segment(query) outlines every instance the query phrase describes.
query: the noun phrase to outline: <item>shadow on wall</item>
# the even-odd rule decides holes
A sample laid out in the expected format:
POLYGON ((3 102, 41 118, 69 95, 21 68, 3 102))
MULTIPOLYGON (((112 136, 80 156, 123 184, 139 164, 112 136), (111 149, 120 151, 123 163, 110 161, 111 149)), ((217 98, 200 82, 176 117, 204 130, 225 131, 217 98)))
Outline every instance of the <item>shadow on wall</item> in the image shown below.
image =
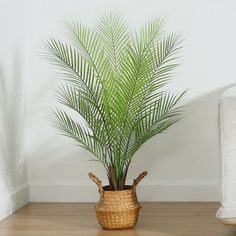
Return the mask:
POLYGON ((26 122, 25 98, 23 88, 23 84, 20 59, 18 53, 16 53, 14 59, 11 76, 5 76, 3 73, 3 68, 0 68, 0 141, 0 201, 0 219, 11 213, 16 209, 18 204, 17 201, 21 201, 20 199, 16 199, 16 195, 23 187, 27 186, 27 172, 26 155, 24 145, 25 122, 26 122))
MULTIPOLYGON (((136 155, 135 161, 131 169, 137 170, 141 171, 140 167, 144 166, 151 172, 146 180, 157 180, 154 184, 160 181, 160 184, 182 184, 217 185, 219 177, 219 163, 218 140, 218 128, 217 124, 218 112, 218 106, 221 94, 227 89, 234 85, 230 85, 221 88, 210 93, 189 101, 185 105, 185 116, 181 121, 170 128, 167 132, 154 138, 144 145, 136 155), (163 176, 166 178, 163 180, 163 176)), ((132 173, 134 171, 131 171, 130 176, 137 175, 132 173)))
MULTIPOLYGON (((215 186, 214 191, 218 191, 219 169, 218 136, 217 118, 218 110, 218 106, 221 94, 232 85, 221 88, 210 93, 189 101, 185 105, 185 117, 178 123, 172 127, 164 134, 156 137, 147 142, 135 156, 129 172, 128 181, 131 183, 134 177, 144 170, 148 170, 149 174, 141 184, 166 185, 198 185, 215 186)), ((32 122, 32 132, 31 139, 32 145, 29 145, 28 151, 29 155, 33 157, 29 159, 30 167, 30 178, 32 185, 55 184, 80 184, 84 180, 83 184, 87 184, 87 172, 96 168, 95 173, 102 179, 105 185, 107 180, 101 167, 95 163, 91 163, 85 164, 89 154, 80 148, 73 147, 71 140, 56 134, 55 130, 50 128, 43 117, 41 121, 44 125, 40 126, 40 121, 37 121, 37 127, 35 127, 35 122, 32 122), (42 138, 35 134, 35 128, 42 130, 42 138), (43 176, 41 171, 44 170, 43 176)), ((155 196, 143 196, 142 199, 151 200, 157 200, 155 196)), ((44 112, 47 108, 44 102, 45 108, 44 112)))

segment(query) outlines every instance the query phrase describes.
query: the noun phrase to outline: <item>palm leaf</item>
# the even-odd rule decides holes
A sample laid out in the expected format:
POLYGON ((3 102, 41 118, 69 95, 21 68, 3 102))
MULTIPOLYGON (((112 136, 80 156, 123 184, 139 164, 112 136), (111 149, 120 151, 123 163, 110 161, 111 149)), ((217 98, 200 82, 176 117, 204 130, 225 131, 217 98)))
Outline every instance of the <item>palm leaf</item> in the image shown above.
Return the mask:
POLYGON ((59 130, 61 134, 65 136, 75 140, 78 144, 90 152, 94 155, 106 166, 106 161, 107 151, 105 147, 101 145, 99 140, 94 136, 89 128, 82 127, 81 125, 76 122, 65 112, 57 109, 58 110, 51 111, 49 118, 50 123, 57 129, 59 130))
POLYGON ((50 114, 50 122, 65 135, 73 139, 96 157, 98 161, 102 163, 106 169, 111 189, 123 188, 130 163, 135 153, 147 140, 164 131, 179 120, 182 116, 182 107, 177 106, 185 93, 175 94, 166 92, 164 87, 173 77, 173 72, 177 65, 175 61, 182 46, 182 37, 179 33, 166 34, 162 19, 155 19, 142 26, 133 35, 129 30, 122 15, 111 13, 100 17, 97 25, 93 29, 76 22, 67 23, 67 30, 71 43, 67 44, 53 38, 44 43, 44 56, 54 65, 58 68, 64 80, 55 92, 58 102, 70 109, 84 121, 84 125, 77 122, 63 110, 57 109, 50 114))

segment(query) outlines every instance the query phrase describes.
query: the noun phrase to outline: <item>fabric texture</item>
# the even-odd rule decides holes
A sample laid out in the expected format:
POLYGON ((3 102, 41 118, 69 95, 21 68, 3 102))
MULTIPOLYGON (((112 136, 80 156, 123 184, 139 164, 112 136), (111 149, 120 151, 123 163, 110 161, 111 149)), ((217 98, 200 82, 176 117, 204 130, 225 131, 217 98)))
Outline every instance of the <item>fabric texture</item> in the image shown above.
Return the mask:
POLYGON ((235 86, 225 91, 221 97, 219 108, 219 117, 218 121, 219 133, 220 156, 221 168, 221 206, 218 210, 216 216, 221 219, 228 218, 236 218, 236 86, 235 86))

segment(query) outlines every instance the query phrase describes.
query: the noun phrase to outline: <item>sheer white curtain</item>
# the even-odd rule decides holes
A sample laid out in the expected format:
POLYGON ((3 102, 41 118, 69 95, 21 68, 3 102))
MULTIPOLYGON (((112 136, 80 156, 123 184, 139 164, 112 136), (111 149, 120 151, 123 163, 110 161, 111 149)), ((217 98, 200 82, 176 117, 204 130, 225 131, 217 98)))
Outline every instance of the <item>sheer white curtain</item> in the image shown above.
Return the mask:
POLYGON ((27 176, 25 147, 25 123, 26 117, 25 104, 25 100, 22 88, 23 88, 23 79, 22 81, 19 59, 15 54, 12 69, 12 73, 8 73, 8 75, 0 74, 0 219, 14 211, 16 207, 15 193, 18 191, 22 184, 27 182, 27 176))

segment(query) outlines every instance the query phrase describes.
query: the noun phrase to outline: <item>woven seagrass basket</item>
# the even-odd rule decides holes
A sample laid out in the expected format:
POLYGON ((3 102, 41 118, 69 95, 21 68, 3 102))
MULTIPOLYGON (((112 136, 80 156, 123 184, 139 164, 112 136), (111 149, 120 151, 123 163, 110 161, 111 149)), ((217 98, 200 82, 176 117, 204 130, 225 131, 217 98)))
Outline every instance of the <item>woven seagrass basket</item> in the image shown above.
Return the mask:
POLYGON ((141 206, 137 200, 136 191, 137 184, 147 175, 146 171, 142 173, 134 180, 133 185, 129 185, 125 186, 125 190, 112 191, 108 190, 108 186, 102 186, 102 182, 93 174, 89 172, 89 177, 95 182, 98 187, 100 195, 100 199, 98 203, 95 208, 96 212, 97 219, 100 225, 105 229, 125 229, 133 227, 137 223, 138 215, 141 206))

